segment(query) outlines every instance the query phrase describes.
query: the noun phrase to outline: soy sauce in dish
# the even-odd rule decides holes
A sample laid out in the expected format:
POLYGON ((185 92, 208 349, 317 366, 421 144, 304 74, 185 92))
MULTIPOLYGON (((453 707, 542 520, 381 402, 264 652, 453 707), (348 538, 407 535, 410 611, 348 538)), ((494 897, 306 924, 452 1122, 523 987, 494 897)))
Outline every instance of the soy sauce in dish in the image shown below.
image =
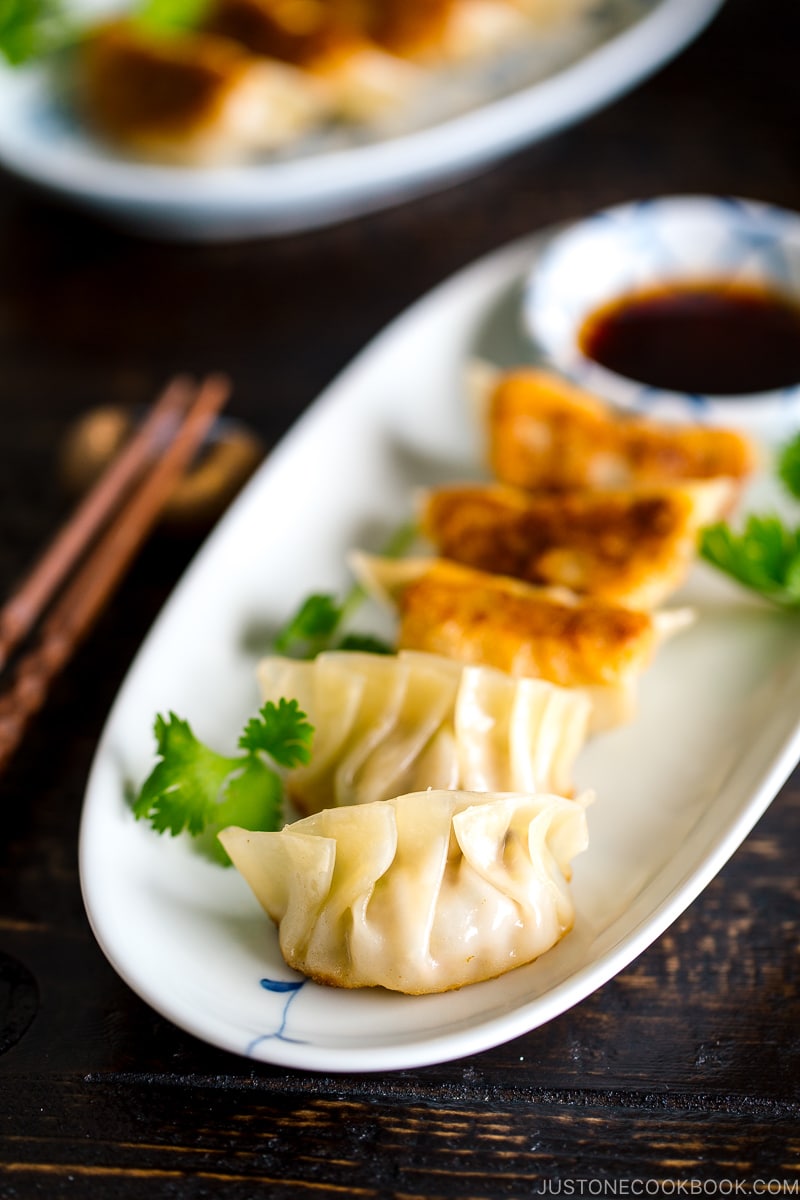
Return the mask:
POLYGON ((658 388, 715 395, 734 395, 767 391, 800 382, 800 305, 784 294, 758 285, 728 281, 676 282, 622 296, 590 315, 579 332, 581 352, 601 365, 621 375, 658 388))

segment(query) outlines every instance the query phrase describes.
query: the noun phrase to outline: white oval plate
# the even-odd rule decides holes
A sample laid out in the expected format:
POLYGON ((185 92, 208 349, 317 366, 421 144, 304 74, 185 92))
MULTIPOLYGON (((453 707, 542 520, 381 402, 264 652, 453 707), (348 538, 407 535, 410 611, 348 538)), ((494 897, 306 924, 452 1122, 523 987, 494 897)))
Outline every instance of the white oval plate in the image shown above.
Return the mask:
MULTIPOLYGON (((580 48, 561 56, 556 65, 542 64, 528 84, 433 125, 390 138, 357 145, 352 138, 341 147, 287 159, 212 170, 171 168, 127 161, 106 151, 62 111, 54 99, 49 72, 41 67, 13 70, 0 66, 0 164, 25 179, 125 226, 181 240, 225 239, 296 232, 381 208, 478 170, 505 155, 584 116, 634 86, 685 46, 711 19, 724 0, 606 0, 581 36, 580 48)), ((93 11, 110 0, 80 0, 93 11)))
POLYGON ((455 993, 415 999, 378 990, 339 991, 303 982, 282 962, 274 929, 239 876, 200 859, 183 839, 160 838, 132 817, 125 792, 153 767, 153 715, 172 709, 190 720, 199 736, 227 754, 258 700, 253 674, 258 636, 281 624, 307 592, 346 588, 345 554, 354 544, 376 549, 410 514, 415 487, 479 471, 479 441, 464 400, 464 364, 475 351, 508 366, 525 352, 517 328, 520 287, 541 242, 534 238, 495 254, 446 283, 400 318, 367 349, 295 426, 221 522, 166 605, 137 657, 109 716, 90 775, 81 828, 80 865, 86 908, 99 943, 122 978, 160 1013, 207 1042, 256 1059, 319 1071, 379 1071, 447 1060, 493 1046, 543 1024, 606 982, 658 937, 715 875, 764 811, 800 754, 800 626, 797 619, 762 606, 698 566, 679 599, 697 604, 697 625, 664 647, 643 681, 638 717, 631 726, 597 739, 578 761, 578 782, 598 791, 589 815, 591 846, 575 863, 576 928, 537 963, 455 993))

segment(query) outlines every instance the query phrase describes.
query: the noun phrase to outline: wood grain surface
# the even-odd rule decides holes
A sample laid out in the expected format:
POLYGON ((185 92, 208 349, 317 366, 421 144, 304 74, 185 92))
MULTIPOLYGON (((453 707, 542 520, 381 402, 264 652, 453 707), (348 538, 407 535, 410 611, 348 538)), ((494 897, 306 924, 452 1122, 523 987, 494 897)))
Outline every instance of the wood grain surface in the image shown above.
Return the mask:
MULTIPOLYGON (((0 784, 0 1197, 226 1197, 298 1196, 520 1198, 546 1194, 790 1195, 800 1193, 800 1070, 797 846, 800 840, 800 775, 796 772, 743 846, 708 889, 657 943, 612 982, 555 1021, 502 1047, 452 1063, 379 1075, 316 1075, 255 1064, 201 1044, 154 1013, 122 983, 95 944, 80 898, 76 834, 87 773, 104 718, 140 641, 198 545, 201 535, 161 532, 151 539, 112 606, 53 691, 0 784)), ((523 151, 480 177, 370 218, 286 240, 201 247, 138 241, 0 177, 0 585, 6 594, 69 510, 56 468, 56 449, 75 416, 98 404, 145 404, 173 372, 225 370, 235 382, 231 411, 271 445, 369 338, 422 293, 470 261, 519 235, 632 197, 681 192, 733 193, 800 209, 800 6, 796 0, 731 0, 698 42, 644 86, 572 129, 523 151)))

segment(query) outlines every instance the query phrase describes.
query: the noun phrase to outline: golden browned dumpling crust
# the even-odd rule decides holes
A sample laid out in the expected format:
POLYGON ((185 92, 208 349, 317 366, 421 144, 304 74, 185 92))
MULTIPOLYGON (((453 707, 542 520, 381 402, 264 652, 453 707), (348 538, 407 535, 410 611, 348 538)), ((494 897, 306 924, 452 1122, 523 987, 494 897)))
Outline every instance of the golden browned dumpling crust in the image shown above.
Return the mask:
POLYGON ((376 41, 388 50, 401 56, 415 56, 439 45, 445 39, 449 22, 456 4, 455 0, 373 0, 369 22, 370 33, 376 41))
POLYGON ((463 661, 493 666, 516 675, 538 677, 567 687, 615 683, 648 663, 657 642, 655 625, 649 614, 591 599, 578 599, 534 588, 519 581, 436 560, 428 571, 407 585, 397 599, 400 616, 398 648, 425 650, 463 661))
POLYGON ((216 120, 230 94, 249 64, 249 57, 237 46, 216 38, 194 35, 190 38, 142 38, 129 23, 122 21, 100 28, 87 44, 84 58, 86 103, 94 123, 112 138, 124 140, 131 136, 152 133, 186 136, 216 120))
POLYGON ((742 480, 757 467, 755 449, 745 437, 731 430, 660 423, 646 418, 624 414, 547 371, 531 369, 508 372, 500 379, 490 395, 487 420, 490 465, 499 480, 530 490, 625 486, 635 483, 658 483, 672 480, 723 477, 742 480))
MULTIPOLYGON (((421 513, 421 532, 432 542, 441 556, 485 571, 510 576, 538 585, 561 586, 634 607, 653 607, 682 582, 694 557, 700 516, 695 492, 716 488, 716 484, 700 484, 695 489, 675 485, 637 490, 589 490, 533 494, 502 486, 463 485, 438 488, 427 495, 421 513)), ((719 491, 706 520, 720 517, 729 491, 724 485, 719 491)))
POLYGON ((302 67, 312 66, 315 62, 336 52, 344 53, 361 44, 364 21, 360 17, 360 5, 341 0, 226 0, 215 0, 204 22, 204 29, 231 39, 255 55, 278 59, 302 67))
POLYGON ((497 37, 513 28, 518 32, 524 27, 518 8, 507 0, 214 0, 203 27, 241 43, 254 54, 277 58, 315 71, 323 63, 375 49, 403 59, 428 62, 458 56, 459 48, 477 54, 488 51, 497 37))
POLYGON ((231 40, 208 33, 191 31, 167 36, 152 33, 135 22, 120 20, 98 28, 84 46, 81 82, 83 108, 89 121, 102 136, 130 153, 159 161, 195 166, 231 162, 282 146, 306 133, 327 112, 328 98, 318 83, 289 64, 254 56, 231 40))

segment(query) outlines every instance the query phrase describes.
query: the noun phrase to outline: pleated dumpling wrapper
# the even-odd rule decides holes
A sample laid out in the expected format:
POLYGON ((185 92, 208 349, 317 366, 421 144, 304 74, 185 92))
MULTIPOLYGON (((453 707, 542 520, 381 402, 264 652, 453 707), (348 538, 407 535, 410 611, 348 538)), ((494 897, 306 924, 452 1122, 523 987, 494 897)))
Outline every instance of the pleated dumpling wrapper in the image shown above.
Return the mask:
POLYGON ((281 952, 288 965, 321 983, 350 988, 376 986, 411 994, 442 992, 494 977, 543 955, 573 926, 575 911, 568 884, 572 859, 588 845, 584 802, 550 795, 496 794, 433 790, 357 806, 325 810, 287 826, 280 832, 250 832, 233 826, 220 832, 220 841, 278 930, 281 952))
POLYGON ((585 694, 535 679, 520 679, 489 667, 466 665, 438 655, 410 651, 391 656, 351 651, 330 651, 309 662, 271 656, 260 661, 257 673, 263 700, 277 702, 284 696, 294 697, 315 728, 311 763, 287 771, 287 793, 302 813, 383 799, 430 787, 485 791, 553 792, 571 795, 573 765, 586 737, 590 703, 585 694))
POLYGON ((614 727, 633 718, 638 680, 663 638, 693 622, 693 612, 686 608, 666 609, 651 613, 610 604, 592 597, 580 597, 565 589, 536 587, 522 581, 481 571, 439 558, 388 559, 354 552, 348 560, 363 587, 399 614, 398 648, 426 651, 464 662, 492 666, 515 676, 544 679, 563 687, 580 689, 591 700, 590 733, 614 727))

